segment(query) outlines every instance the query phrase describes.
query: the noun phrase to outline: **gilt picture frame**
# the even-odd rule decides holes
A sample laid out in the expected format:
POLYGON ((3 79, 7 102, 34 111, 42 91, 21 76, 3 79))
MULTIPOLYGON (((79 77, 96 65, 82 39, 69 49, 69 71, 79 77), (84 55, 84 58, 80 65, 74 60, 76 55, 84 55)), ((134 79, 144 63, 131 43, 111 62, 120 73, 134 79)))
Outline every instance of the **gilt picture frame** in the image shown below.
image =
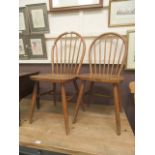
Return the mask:
POLYGON ((103 0, 89 0, 85 1, 77 0, 49 0, 50 10, 51 11, 53 12, 58 11, 63 11, 78 10, 84 9, 97 8, 103 8, 103 0))
POLYGON ((135 68, 135 32, 133 29, 132 31, 128 31, 127 33, 128 43, 128 53, 127 58, 126 69, 129 70, 134 70, 135 68))
POLYGON ((39 3, 41 4, 37 4, 27 5, 27 6, 29 21, 30 28, 31 32, 31 34, 42 33, 50 32, 49 31, 49 24, 48 20, 47 5, 44 3, 39 3))
POLYGON ((109 27, 113 27, 130 26, 134 26, 135 24, 135 6, 134 1, 128 0, 111 0, 109 3, 109 12, 108 25, 109 27))
POLYGON ((45 38, 43 34, 36 34, 34 35, 30 35, 28 36, 29 52, 29 58, 32 59, 47 59, 47 54, 46 49, 45 38))

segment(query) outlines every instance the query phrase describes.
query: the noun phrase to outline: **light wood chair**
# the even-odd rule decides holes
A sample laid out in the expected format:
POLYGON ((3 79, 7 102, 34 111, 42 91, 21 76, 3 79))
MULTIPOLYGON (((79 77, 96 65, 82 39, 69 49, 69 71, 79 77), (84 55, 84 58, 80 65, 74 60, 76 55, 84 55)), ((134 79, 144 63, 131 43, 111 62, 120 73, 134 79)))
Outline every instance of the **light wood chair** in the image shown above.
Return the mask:
MULTIPOLYGON (((66 83, 71 81, 73 82, 76 89, 78 89, 76 82, 77 75, 79 74, 85 53, 86 47, 85 42, 81 35, 75 32, 66 32, 57 37, 57 38, 54 43, 52 50, 52 72, 48 74, 42 74, 34 76, 31 76, 31 79, 35 81, 34 90, 33 89, 32 100, 32 105, 31 103, 29 122, 32 123, 32 119, 35 107, 36 101, 36 99, 39 94, 37 94, 37 89, 39 80, 40 81, 45 81, 53 84, 54 95, 55 97, 55 94, 56 84, 60 84, 61 90, 62 108, 63 106, 64 119, 66 134, 70 133, 69 132, 69 121, 68 114, 67 99, 66 95, 65 86, 66 83)), ((54 98, 54 103, 56 102, 54 98)))
POLYGON ((121 111, 120 90, 119 85, 122 80, 123 82, 123 76, 121 75, 123 68, 124 65, 126 61, 127 53, 127 44, 126 39, 122 36, 118 34, 114 33, 106 33, 99 36, 94 40, 90 46, 89 51, 89 73, 79 75, 79 78, 81 81, 79 93, 77 100, 77 102, 75 108, 73 122, 74 123, 76 122, 77 116, 79 110, 79 106, 84 93, 84 87, 85 81, 87 81, 91 82, 92 86, 93 86, 95 82, 112 84, 113 88, 113 95, 115 108, 116 128, 117 133, 119 136, 121 132, 120 129, 121 129, 120 122, 120 109, 121 111))

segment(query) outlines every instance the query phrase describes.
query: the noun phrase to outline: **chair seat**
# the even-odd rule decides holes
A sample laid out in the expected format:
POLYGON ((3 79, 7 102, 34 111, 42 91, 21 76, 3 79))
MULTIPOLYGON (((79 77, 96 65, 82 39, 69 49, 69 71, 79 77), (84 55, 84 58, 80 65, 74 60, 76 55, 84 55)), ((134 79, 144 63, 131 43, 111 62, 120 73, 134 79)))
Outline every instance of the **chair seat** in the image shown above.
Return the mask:
POLYGON ((88 74, 82 74, 78 76, 79 79, 84 80, 92 81, 96 82, 111 83, 118 83, 122 81, 123 81, 124 78, 121 76, 116 75, 118 76, 115 75, 108 75, 94 74, 86 73, 88 74))
POLYGON ((61 82, 59 83, 64 82, 65 82, 75 79, 77 76, 74 74, 54 74, 51 73, 47 74, 43 74, 35 75, 31 76, 31 79, 37 81, 42 81, 55 82, 53 83, 57 82, 61 82))

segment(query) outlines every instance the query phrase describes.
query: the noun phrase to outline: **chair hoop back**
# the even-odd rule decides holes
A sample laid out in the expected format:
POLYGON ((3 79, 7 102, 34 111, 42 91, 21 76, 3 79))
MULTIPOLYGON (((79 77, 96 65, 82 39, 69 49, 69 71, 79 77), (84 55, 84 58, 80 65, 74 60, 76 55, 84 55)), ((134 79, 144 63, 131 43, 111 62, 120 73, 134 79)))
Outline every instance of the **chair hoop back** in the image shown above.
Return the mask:
POLYGON ((104 33, 97 37, 91 44, 89 50, 89 55, 90 73, 93 74, 107 75, 110 76, 110 75, 119 76, 121 73, 124 65, 125 65, 127 54, 127 44, 126 39, 122 36, 118 34, 114 33, 104 33))
POLYGON ((82 36, 79 34, 75 32, 66 32, 58 36, 54 43, 52 50, 52 69, 52 73, 59 74, 79 74, 80 70, 84 57, 86 49, 86 45, 84 40, 82 36))

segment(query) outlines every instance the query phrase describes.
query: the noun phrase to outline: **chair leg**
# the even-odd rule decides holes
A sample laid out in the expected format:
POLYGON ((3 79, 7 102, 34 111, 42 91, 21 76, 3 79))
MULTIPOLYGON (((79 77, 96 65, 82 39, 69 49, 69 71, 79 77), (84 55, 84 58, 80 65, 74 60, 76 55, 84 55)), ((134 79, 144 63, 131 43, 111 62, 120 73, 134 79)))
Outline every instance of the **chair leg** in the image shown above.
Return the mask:
POLYGON ((70 134, 69 133, 69 124, 68 111, 67 102, 65 89, 64 84, 63 82, 61 85, 61 93, 62 103, 64 115, 64 121, 65 125, 66 135, 70 134))
POLYGON ((53 83, 53 96, 54 102, 54 106, 56 106, 56 83, 53 83))
POLYGON ((29 119, 29 123, 32 123, 32 119, 35 107, 36 103, 37 91, 37 82, 35 82, 34 85, 32 97, 32 101, 30 111, 29 119))
POLYGON ((122 105, 121 102, 122 104, 121 99, 121 90, 119 84, 117 88, 118 89, 119 101, 119 111, 122 112, 122 105))
POLYGON ((85 82, 81 81, 79 94, 77 100, 77 101, 74 112, 73 121, 71 122, 75 123, 77 118, 78 113, 80 104, 81 104, 81 100, 83 95, 84 89, 84 83, 85 82))
POLYGON ((115 84, 113 86, 113 92, 114 100, 115 112, 116 126, 116 131, 117 135, 120 135, 121 134, 121 130, 120 117, 119 102, 119 97, 118 86, 119 85, 115 84))
MULTIPOLYGON (((77 84, 76 80, 73 80, 73 83, 76 90, 76 93, 78 96, 79 92, 79 88, 77 84)), ((83 111, 85 111, 85 106, 82 98, 81 104, 80 104, 83 111)))
POLYGON ((40 91, 39 80, 37 83, 37 100, 36 98, 37 105, 37 109, 40 109, 40 91))

